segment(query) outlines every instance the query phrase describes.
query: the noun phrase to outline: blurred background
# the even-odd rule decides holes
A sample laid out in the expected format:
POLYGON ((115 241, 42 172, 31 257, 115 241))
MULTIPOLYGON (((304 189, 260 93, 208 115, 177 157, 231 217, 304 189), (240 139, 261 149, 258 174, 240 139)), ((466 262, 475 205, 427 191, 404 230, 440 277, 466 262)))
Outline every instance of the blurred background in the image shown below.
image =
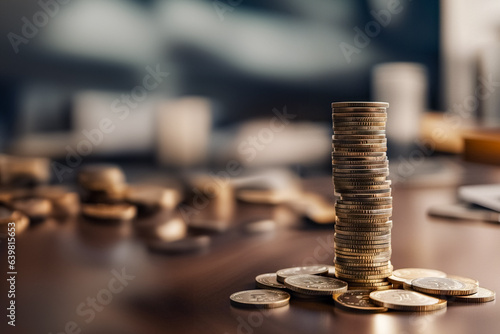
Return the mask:
POLYGON ((351 100, 383 100, 391 103, 388 128, 390 155, 408 154, 419 138, 432 136, 434 126, 445 130, 447 139, 436 141, 438 151, 463 152, 463 140, 455 135, 463 129, 483 124, 494 125, 499 119, 498 63, 500 33, 499 6, 495 1, 482 0, 480 7, 464 1, 401 1, 379 0, 355 1, 242 1, 45 1, 38 2, 6 0, 0 4, 2 33, 0 79, 0 148, 21 155, 41 155, 62 160, 74 151, 86 159, 116 158, 143 159, 166 166, 206 166, 224 163, 230 158, 244 159, 245 149, 255 146, 259 153, 248 165, 294 165, 315 166, 327 170, 329 163, 330 102, 351 100), (293 125, 273 134, 269 143, 241 144, 248 137, 262 129, 264 122, 274 117, 273 108, 282 111, 285 107, 293 125), (76 150, 86 131, 97 136, 88 149, 76 150), (96 131, 102 119, 110 119, 112 129, 100 138, 96 131), (485 82, 491 84, 483 89, 489 96, 470 99, 485 82), (443 118, 442 111, 448 111, 454 117, 443 118))

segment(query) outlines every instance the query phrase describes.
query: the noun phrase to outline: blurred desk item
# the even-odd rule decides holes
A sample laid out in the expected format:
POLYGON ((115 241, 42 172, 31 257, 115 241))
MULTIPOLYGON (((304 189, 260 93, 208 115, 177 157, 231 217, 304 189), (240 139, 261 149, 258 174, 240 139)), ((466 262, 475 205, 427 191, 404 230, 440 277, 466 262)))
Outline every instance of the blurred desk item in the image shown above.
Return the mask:
POLYGON ((210 100, 200 97, 186 97, 180 99, 162 102, 157 111, 156 127, 157 141, 157 156, 158 160, 162 165, 180 167, 192 167, 206 162, 212 127, 212 106, 210 100))
POLYGON ((464 140, 464 160, 472 162, 483 163, 496 165, 500 165, 500 130, 496 130, 498 131, 483 129, 485 130, 479 130, 466 134, 464 140))
POLYGON ((446 112, 427 112, 423 114, 420 125, 420 133, 421 141, 425 144, 430 145, 432 150, 443 152, 458 154, 464 152, 464 138, 475 129, 475 121, 464 121, 459 115, 446 112))
POLYGON ((485 207, 486 208, 500 212, 500 184, 487 184, 485 185, 479 185, 463 186, 459 188, 458 194, 460 199, 467 202, 485 207))
POLYGON ((154 140, 154 113, 157 100, 154 94, 145 90, 140 91, 135 88, 128 92, 116 93, 96 91, 84 91, 75 95, 73 101, 74 106, 72 116, 73 120, 74 144, 77 144, 72 148, 82 155, 87 155, 83 151, 90 151, 90 153, 105 154, 136 153, 153 150, 154 140))
POLYGON ((428 82, 426 69, 423 65, 416 63, 402 63, 396 62, 376 65, 373 69, 372 88, 374 101, 384 101, 389 103, 387 129, 387 136, 389 140, 393 141, 393 146, 402 154, 409 153, 407 151, 418 137, 418 126, 414 126, 420 123, 420 117, 427 107, 428 99, 428 82))
POLYGON ((483 208, 473 206, 469 204, 465 203, 456 203, 458 204, 440 205, 434 206, 429 209, 428 214, 432 216, 464 220, 473 220, 484 221, 489 222, 500 223, 500 214, 497 212, 483 208))

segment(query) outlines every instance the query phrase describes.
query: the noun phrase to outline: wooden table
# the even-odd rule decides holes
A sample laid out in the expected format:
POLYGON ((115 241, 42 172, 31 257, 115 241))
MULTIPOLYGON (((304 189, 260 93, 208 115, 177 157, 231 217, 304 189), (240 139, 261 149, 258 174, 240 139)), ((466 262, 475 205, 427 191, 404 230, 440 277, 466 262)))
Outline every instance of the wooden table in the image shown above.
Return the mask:
MULTIPOLYGON (((247 310, 230 307, 229 295, 236 291, 254 288, 254 277, 262 273, 273 272, 281 268, 305 264, 320 263, 331 264, 333 259, 332 227, 316 227, 304 224, 283 227, 271 234, 251 235, 242 232, 238 224, 226 233, 214 236, 210 249, 200 253, 173 256, 149 252, 132 234, 130 226, 88 226, 73 220, 62 222, 49 220, 31 228, 17 239, 17 270, 16 295, 17 315, 15 328, 5 326, 6 290, 6 246, 2 245, 1 333, 63 333, 68 322, 75 321, 78 327, 65 332, 100 333, 375 333, 497 333, 500 329, 500 305, 499 301, 476 305, 453 305, 442 311, 423 313, 390 312, 382 314, 365 314, 349 312, 334 307, 333 303, 292 300, 289 306, 272 310, 247 310), (76 308, 89 297, 106 296, 104 291, 114 277, 112 270, 124 269, 128 275, 134 276, 121 291, 112 294, 112 299, 88 322, 90 315, 82 316, 77 313, 76 308)), ((483 286, 500 292, 500 226, 481 222, 456 221, 427 217, 426 210, 433 205, 455 201, 456 185, 425 187, 396 184, 393 191, 394 207, 392 242, 393 249, 392 262, 395 268, 410 267, 434 268, 448 273, 478 279, 483 286)), ((499 181, 497 169, 467 165, 465 177, 460 183, 499 181)), ((265 217, 275 208, 241 207, 236 221, 244 221, 257 216, 265 217)), ((326 194, 332 192, 329 177, 305 181, 308 187, 326 194)))

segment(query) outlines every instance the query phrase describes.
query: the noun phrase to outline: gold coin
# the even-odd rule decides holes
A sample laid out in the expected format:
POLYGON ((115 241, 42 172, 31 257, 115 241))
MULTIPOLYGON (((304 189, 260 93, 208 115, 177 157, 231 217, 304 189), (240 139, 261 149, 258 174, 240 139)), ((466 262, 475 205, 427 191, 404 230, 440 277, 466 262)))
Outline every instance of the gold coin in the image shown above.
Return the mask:
POLYGON ((242 307, 271 308, 275 308, 285 306, 289 304, 290 296, 287 292, 278 290, 260 289, 255 290, 250 290, 242 291, 235 293, 230 296, 230 301, 233 306, 242 307))
POLYGON ((286 278, 291 276, 304 274, 321 275, 326 275, 330 269, 326 266, 320 265, 312 265, 314 266, 293 267, 289 268, 281 269, 276 272, 277 276, 277 281, 283 284, 286 278))
POLYGON ((482 303, 491 301, 495 300, 496 295, 494 291, 481 287, 479 287, 477 292, 473 294, 464 296, 454 296, 454 301, 472 303, 482 303))
POLYGON ((358 134, 346 135, 344 134, 340 135, 336 135, 334 134, 332 139, 345 140, 353 140, 382 139, 386 139, 385 133, 381 133, 383 134, 358 134))
POLYGON ((136 214, 136 207, 132 205, 128 204, 82 204, 82 214, 87 217, 96 219, 105 220, 130 220, 134 218, 136 214))
POLYGON ((476 284, 462 282, 458 280, 445 277, 424 277, 422 278, 416 278, 411 281, 411 286, 414 290, 425 293, 439 295, 458 296, 469 295, 477 292, 478 288, 476 284))
POLYGON ((446 277, 445 273, 441 271, 431 269, 419 268, 405 268, 401 269, 394 270, 394 271, 391 277, 389 277, 389 281, 395 284, 401 285, 405 282, 412 282, 410 281, 416 278, 427 277, 446 277))
POLYGON ((334 123, 335 122, 359 122, 366 123, 364 122, 382 123, 386 124, 384 123, 388 120, 386 115, 378 115, 372 116, 372 114, 366 114, 366 113, 362 115, 354 114, 350 113, 344 113, 342 114, 334 114, 332 118, 334 123))
POLYGON ((366 130, 335 130, 334 133, 335 136, 341 138, 341 136, 364 135, 368 135, 372 136, 379 135, 385 135, 385 130, 381 129, 375 130, 364 129, 366 130))
POLYGON ((389 103, 385 102, 375 102, 355 101, 350 101, 346 102, 332 102, 331 107, 335 109, 338 108, 354 108, 358 107, 383 108, 387 108, 389 107, 389 103))
POLYGON ((350 284, 369 284, 386 282, 387 281, 386 278, 379 278, 375 279, 371 278, 344 278, 338 276, 338 275, 336 276, 343 280, 344 280, 350 284))
POLYGON ((376 122, 374 121, 346 121, 342 119, 337 118, 333 123, 333 127, 356 127, 354 128, 363 127, 385 127, 386 123, 385 121, 376 122))
POLYGON ((15 210, 17 210, 23 213, 33 220, 39 220, 44 219, 48 217, 52 214, 53 210, 52 202, 46 198, 30 197, 24 198, 16 198, 10 201, 10 206, 15 210))
POLYGON ((288 289, 292 290, 299 293, 311 295, 330 295, 340 293, 347 291, 348 284, 345 282, 335 278, 329 277, 319 276, 307 274, 297 275, 291 276, 286 278, 284 283, 288 289))
POLYGON ((374 287, 392 287, 392 285, 390 282, 383 280, 385 281, 380 282, 370 283, 355 283, 351 282, 349 283, 349 287, 357 288, 362 287, 362 286, 367 288, 374 287))
POLYGON ((370 286, 358 285, 360 286, 352 285, 352 282, 348 289, 349 290, 355 290, 362 289, 370 291, 368 292, 375 291, 389 290, 393 288, 392 284, 385 285, 381 286, 370 286))
POLYGON ((341 211, 344 210, 377 210, 392 209, 392 204, 382 205, 353 205, 339 204, 337 203, 335 207, 336 209, 341 211))
POLYGON ((446 300, 439 299, 416 292, 399 289, 390 289, 392 290, 380 291, 375 291, 370 293, 370 298, 374 304, 392 309, 403 311, 431 311, 445 308, 447 304, 446 300))
POLYGON ((267 289, 271 288, 280 289, 286 289, 285 285, 277 281, 277 274, 275 273, 265 273, 267 274, 262 274, 255 277, 256 285, 257 287, 267 289))
POLYGON ((28 217, 19 211, 12 210, 5 207, 0 206, 0 237, 3 233, 3 235, 10 236, 15 231, 15 235, 19 235, 25 231, 30 225, 30 221, 28 217))
POLYGON ((369 298, 370 290, 350 290, 341 294, 333 295, 334 302, 337 306, 351 310, 376 313, 385 312, 388 310, 387 308, 378 306, 373 303, 369 298))
POLYGON ((477 285, 479 286, 479 281, 475 279, 469 278, 453 275, 447 275, 446 277, 459 280, 460 281, 477 285))
POLYGON ((366 237, 372 237, 383 236, 391 233, 391 229, 385 229, 381 231, 348 231, 340 230, 336 229, 335 232, 338 235, 342 235, 347 237, 354 236, 359 236, 363 238, 366 237))

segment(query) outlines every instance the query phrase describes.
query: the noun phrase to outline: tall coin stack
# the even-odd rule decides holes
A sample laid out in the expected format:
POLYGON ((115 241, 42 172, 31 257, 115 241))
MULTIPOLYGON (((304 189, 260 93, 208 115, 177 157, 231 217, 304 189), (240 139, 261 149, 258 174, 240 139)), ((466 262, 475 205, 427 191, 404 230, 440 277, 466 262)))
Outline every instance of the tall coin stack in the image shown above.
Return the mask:
POLYGON ((335 247, 335 272, 337 277, 348 282, 349 288, 378 290, 390 288, 390 283, 386 280, 392 273, 393 268, 390 262, 391 250, 392 205, 391 188, 391 181, 386 179, 389 174, 385 128, 389 104, 384 102, 340 102, 332 104, 333 131, 332 144, 332 169, 335 192, 339 198, 336 202, 335 247))

